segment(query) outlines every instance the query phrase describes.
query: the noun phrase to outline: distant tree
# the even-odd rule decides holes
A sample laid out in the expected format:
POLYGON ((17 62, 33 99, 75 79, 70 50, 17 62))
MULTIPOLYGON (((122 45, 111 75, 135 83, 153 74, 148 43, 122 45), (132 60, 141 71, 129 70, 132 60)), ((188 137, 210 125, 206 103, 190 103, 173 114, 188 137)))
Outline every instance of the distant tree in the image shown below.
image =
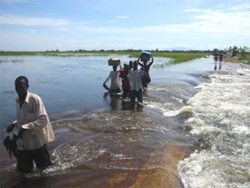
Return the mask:
POLYGON ((233 50, 232 55, 232 57, 235 57, 239 52, 239 48, 236 46, 235 46, 231 49, 233 50))
POLYGON ((241 47, 239 48, 239 52, 241 55, 242 59, 245 59, 247 54, 248 53, 250 49, 248 47, 244 46, 245 47, 241 47))

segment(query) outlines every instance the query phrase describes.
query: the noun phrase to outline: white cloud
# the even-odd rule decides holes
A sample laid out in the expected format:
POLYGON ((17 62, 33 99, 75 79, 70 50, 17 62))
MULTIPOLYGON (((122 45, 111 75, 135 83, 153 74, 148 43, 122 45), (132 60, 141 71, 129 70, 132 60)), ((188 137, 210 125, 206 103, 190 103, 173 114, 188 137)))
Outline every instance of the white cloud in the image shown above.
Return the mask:
POLYGON ((250 4, 246 3, 238 6, 227 8, 222 10, 196 9, 188 9, 184 11, 187 12, 195 12, 198 14, 193 17, 193 21, 189 23, 185 24, 175 25, 169 25, 165 27, 174 32, 179 32, 183 31, 184 32, 191 31, 196 32, 220 34, 221 33, 228 33, 241 34, 249 36, 250 25, 250 21, 249 19, 250 15, 250 11, 246 9, 250 8, 250 4))
POLYGON ((22 17, 11 15, 2 15, 4 16, 0 16, 0 24, 20 25, 27 26, 59 26, 68 25, 71 23, 67 20, 61 19, 41 18, 33 17, 22 17))
POLYGON ((184 10, 184 12, 207 12, 212 10, 209 9, 188 9, 184 10))
POLYGON ((18 25, 27 26, 45 26, 54 27, 59 26, 78 25, 83 25, 90 24, 95 22, 97 21, 92 20, 84 22, 70 22, 69 20, 63 19, 44 18, 36 17, 23 17, 12 15, 4 15, 0 16, 0 24, 18 25))
POLYGON ((238 11, 250 9, 250 3, 246 2, 248 3, 246 3, 241 4, 234 6, 231 7, 227 9, 229 10, 238 11))
POLYGON ((73 22, 70 24, 81 25, 85 25, 97 22, 94 20, 89 20, 91 21, 81 22, 77 22, 73 23, 73 22))
POLYGON ((1 1, 8 4, 19 3, 25 3, 29 1, 27 0, 0 0, 1 1))

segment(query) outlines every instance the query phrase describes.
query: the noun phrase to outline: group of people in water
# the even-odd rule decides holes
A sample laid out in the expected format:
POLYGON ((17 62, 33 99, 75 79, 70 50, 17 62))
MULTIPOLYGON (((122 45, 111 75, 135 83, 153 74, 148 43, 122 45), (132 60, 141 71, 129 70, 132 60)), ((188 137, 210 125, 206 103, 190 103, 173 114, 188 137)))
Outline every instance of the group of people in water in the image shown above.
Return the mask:
MULTIPOLYGON (((28 91, 29 85, 28 77, 20 76, 15 81, 15 89, 18 95, 16 99, 16 109, 17 119, 6 128, 6 132, 11 133, 15 127, 18 131, 17 135, 13 134, 12 138, 8 135, 4 140, 4 145, 11 157, 13 154, 17 159, 17 171, 23 174, 32 173, 34 168, 33 162, 35 162, 37 168, 42 170, 52 165, 49 153, 47 147, 47 143, 55 140, 55 136, 45 107, 41 98, 37 95, 28 91)), ((143 89, 147 88, 148 83, 151 81, 149 74, 150 67, 153 63, 153 58, 151 54, 142 54, 137 61, 131 61, 118 71, 117 66, 113 65, 113 71, 111 71, 108 77, 102 85, 111 93, 121 93, 120 85, 120 78, 122 81, 123 99, 125 100, 129 98, 131 102, 135 102, 135 98, 137 98, 138 102, 142 104, 143 100, 142 95, 143 89), (111 78, 111 84, 108 88, 106 84, 111 78), (141 69, 138 69, 138 65, 140 65, 141 69), (151 57, 151 63, 149 61, 151 57)))
POLYGON ((111 71, 109 75, 105 81, 104 80, 103 86, 108 92, 110 94, 116 94, 121 93, 120 85, 121 87, 122 85, 122 97, 124 102, 128 102, 131 101, 131 103, 135 103, 136 98, 139 104, 143 104, 143 92, 146 88, 147 90, 148 85, 151 81, 151 79, 149 73, 150 66, 154 63, 153 56, 148 52, 146 53, 141 53, 140 57, 136 60, 134 61, 130 61, 129 64, 125 63, 123 69, 120 65, 120 70, 117 70, 118 65, 113 65, 113 71, 111 71), (110 87, 109 87, 105 84, 110 80, 111 80, 110 87), (137 67, 140 66, 140 68, 137 67), (120 81, 121 78, 121 83, 120 81))

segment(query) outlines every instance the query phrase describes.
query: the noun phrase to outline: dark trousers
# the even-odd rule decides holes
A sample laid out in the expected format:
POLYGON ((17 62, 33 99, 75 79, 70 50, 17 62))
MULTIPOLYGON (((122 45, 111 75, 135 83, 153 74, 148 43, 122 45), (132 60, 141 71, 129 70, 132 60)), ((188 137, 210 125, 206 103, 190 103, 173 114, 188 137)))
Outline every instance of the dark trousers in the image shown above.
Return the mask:
POLYGON ((143 99, 142 93, 142 89, 138 90, 140 91, 134 91, 136 90, 130 91, 130 94, 131 102, 135 102, 135 98, 137 98, 138 102, 142 103, 143 99))
POLYGON ((130 90, 127 89, 123 89, 123 99, 127 98, 125 97, 130 97, 130 90))
POLYGON ((32 172, 34 167, 33 165, 33 161, 35 161, 36 167, 40 169, 44 169, 53 164, 51 163, 50 159, 50 156, 47 149, 47 145, 45 143, 45 145, 38 149, 32 150, 18 150, 17 161, 17 170, 20 172, 26 173, 30 173, 32 172))

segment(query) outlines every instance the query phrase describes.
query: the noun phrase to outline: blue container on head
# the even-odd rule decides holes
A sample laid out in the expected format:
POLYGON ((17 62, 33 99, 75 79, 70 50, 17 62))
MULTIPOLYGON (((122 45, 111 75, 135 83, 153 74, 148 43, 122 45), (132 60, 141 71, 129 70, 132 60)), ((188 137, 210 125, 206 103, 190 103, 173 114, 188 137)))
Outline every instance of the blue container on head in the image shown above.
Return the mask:
POLYGON ((144 54, 150 57, 152 56, 151 52, 147 51, 143 51, 142 50, 141 55, 144 54))
POLYGON ((142 51, 141 54, 141 60, 144 61, 149 61, 149 60, 152 56, 151 52, 147 51, 142 51))

